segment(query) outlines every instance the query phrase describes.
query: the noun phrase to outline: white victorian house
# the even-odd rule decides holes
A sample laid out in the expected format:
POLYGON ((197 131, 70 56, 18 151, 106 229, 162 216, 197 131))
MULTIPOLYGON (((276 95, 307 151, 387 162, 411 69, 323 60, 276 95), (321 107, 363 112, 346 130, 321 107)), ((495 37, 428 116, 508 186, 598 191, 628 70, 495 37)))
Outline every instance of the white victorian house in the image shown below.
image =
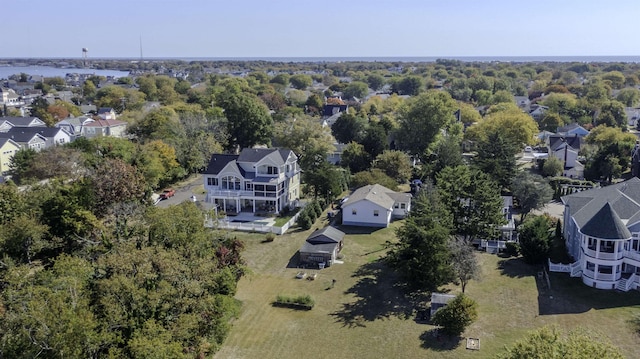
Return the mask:
POLYGON ((239 155, 221 154, 213 154, 204 175, 204 187, 207 192, 206 201, 217 205, 219 209, 229 214, 244 212, 278 213, 286 207, 292 207, 296 206, 300 196, 300 168, 297 162, 298 158, 290 149, 243 149, 239 155))
POLYGON ((602 289, 616 289, 626 291, 640 287, 640 179, 635 177, 624 182, 601 188, 587 190, 562 197, 564 205, 564 235, 568 251, 575 261, 565 271, 576 277, 581 277, 583 282, 587 285, 602 289))
POLYGON ((395 192, 381 185, 376 184, 362 187, 353 192, 342 205, 342 224, 347 225, 369 227, 387 227, 393 218, 403 218, 407 216, 410 210, 412 194, 395 192))

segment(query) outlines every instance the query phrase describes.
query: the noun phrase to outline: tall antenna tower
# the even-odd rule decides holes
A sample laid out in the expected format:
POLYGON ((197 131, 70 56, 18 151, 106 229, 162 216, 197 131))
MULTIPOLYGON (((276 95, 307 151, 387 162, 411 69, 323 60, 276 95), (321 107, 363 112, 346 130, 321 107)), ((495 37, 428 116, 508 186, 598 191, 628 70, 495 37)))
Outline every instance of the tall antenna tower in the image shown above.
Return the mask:
POLYGON ((88 48, 82 48, 82 49, 83 67, 87 67, 87 66, 88 48))
POLYGON ((144 62, 143 61, 143 56, 142 43, 142 39, 141 34, 139 38, 140 46, 140 63, 144 62))

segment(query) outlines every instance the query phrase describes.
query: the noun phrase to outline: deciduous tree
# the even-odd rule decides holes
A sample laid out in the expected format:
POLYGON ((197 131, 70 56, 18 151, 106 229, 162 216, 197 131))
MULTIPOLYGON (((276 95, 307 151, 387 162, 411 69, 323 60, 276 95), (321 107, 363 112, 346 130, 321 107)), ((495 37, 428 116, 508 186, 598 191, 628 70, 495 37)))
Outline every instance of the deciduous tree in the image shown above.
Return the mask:
POLYGON ((523 171, 513 178, 511 189, 514 196, 518 199, 521 215, 521 220, 524 221, 528 213, 534 210, 542 208, 544 205, 552 199, 553 191, 551 187, 544 178, 536 174, 531 173, 527 171, 523 171))
POLYGON ((407 101, 407 105, 400 112, 399 124, 400 126, 397 132, 398 143, 401 148, 406 150, 415 155, 422 155, 425 151, 435 140, 442 129, 446 129, 455 121, 454 112, 458 109, 457 104, 447 92, 430 91, 407 101))
POLYGON ((477 304, 475 301, 463 294, 458 294, 453 300, 449 301, 445 307, 438 310, 432 319, 433 323, 441 327, 442 332, 450 336, 458 336, 462 334, 466 328, 476 320, 478 316, 477 309, 477 304))
POLYGON ((589 334, 587 330, 575 330, 566 334, 562 333, 557 327, 543 327, 530 333, 524 338, 506 349, 506 352, 498 356, 499 359, 542 358, 554 359, 575 358, 624 359, 620 349, 603 340, 602 336, 596 336, 589 334))

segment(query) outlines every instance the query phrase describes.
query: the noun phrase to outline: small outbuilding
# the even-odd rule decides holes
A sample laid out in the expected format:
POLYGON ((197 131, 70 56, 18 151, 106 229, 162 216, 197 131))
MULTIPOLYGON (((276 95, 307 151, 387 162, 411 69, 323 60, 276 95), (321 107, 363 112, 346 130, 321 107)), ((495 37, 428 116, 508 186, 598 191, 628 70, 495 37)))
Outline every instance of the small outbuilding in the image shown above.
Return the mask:
POLYGON ((456 296, 451 294, 439 293, 432 293, 431 296, 431 308, 430 313, 432 318, 438 310, 446 306, 449 301, 454 300, 456 296))
POLYGON ((300 250, 300 263, 311 264, 321 266, 330 266, 336 259, 343 246, 343 241, 345 233, 331 226, 328 226, 314 231, 307 239, 300 250))

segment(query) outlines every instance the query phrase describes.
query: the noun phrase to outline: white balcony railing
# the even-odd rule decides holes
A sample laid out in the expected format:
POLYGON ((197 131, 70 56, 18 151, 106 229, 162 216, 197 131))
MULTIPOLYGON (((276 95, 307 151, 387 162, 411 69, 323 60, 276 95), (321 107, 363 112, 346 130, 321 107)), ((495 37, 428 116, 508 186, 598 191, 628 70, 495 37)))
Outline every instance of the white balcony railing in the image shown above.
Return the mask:
POLYGON ((624 251, 623 253, 625 258, 629 258, 637 261, 640 262, 640 252, 634 251, 624 251))
POLYGON ((209 193, 210 197, 223 197, 227 198, 248 197, 252 197, 253 195, 253 191, 245 191, 225 190, 210 190, 209 193))
POLYGON ((622 258, 624 254, 624 251, 621 251, 612 253, 606 252, 601 252, 603 251, 598 252, 595 250, 590 249, 587 247, 583 247, 583 250, 585 254, 586 255, 593 258, 607 260, 618 260, 622 258))
POLYGON ((618 279, 619 279, 620 275, 615 273, 614 274, 604 273, 596 273, 592 270, 588 270, 586 269, 582 271, 584 275, 590 278, 598 280, 614 281, 618 279))

